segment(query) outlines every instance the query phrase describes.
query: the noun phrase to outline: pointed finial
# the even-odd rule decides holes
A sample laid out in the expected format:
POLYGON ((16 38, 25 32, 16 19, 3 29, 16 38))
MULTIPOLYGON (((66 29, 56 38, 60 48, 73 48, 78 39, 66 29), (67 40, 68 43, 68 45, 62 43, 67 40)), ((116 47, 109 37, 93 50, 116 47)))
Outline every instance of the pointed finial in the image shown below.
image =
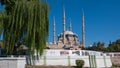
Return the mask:
MULTIPOLYGON (((65 19, 65 8, 63 6, 63 16, 65 19)), ((65 22, 64 21, 64 23, 65 23, 65 22)))
POLYGON ((72 26, 71 17, 70 20, 69 30, 72 31, 72 26))
POLYGON ((84 9, 82 7, 82 16, 84 16, 84 9))
POLYGON ((63 17, 65 17, 65 7, 63 5, 63 17))
POLYGON ((56 25, 55 19, 55 15, 54 18, 54 25, 56 25))
MULTIPOLYGON (((64 28, 66 24, 66 19, 65 12, 65 8, 63 6, 63 20, 64 28)), ((65 28, 63 29, 65 30, 65 28)))
POLYGON ((84 24, 84 9, 82 7, 82 20, 84 24))

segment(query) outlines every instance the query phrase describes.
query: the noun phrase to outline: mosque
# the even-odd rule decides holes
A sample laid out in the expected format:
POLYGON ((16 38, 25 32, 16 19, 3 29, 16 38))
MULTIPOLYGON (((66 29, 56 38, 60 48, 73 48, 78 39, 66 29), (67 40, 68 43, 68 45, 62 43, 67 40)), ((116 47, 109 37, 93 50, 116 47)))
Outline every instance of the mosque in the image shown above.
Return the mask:
POLYGON ((65 11, 63 8, 63 30, 58 36, 56 40, 56 24, 55 19, 54 17, 53 31, 53 43, 47 43, 47 49, 56 49, 71 50, 81 50, 84 46, 84 41, 85 43, 84 38, 85 40, 84 31, 84 11, 82 11, 82 40, 81 42, 78 38, 78 35, 77 34, 72 32, 72 24, 70 20, 69 30, 66 30, 66 18, 65 11))

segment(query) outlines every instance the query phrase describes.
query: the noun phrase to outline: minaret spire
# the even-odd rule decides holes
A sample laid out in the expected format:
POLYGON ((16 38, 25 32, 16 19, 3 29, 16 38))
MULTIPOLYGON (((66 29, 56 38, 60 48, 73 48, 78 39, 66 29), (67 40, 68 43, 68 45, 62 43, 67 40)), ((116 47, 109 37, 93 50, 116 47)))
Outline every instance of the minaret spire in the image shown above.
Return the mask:
POLYGON ((84 26, 84 10, 82 8, 82 47, 85 47, 85 34, 84 29, 85 31, 84 26))
POLYGON ((53 29, 53 43, 56 44, 56 27, 55 16, 54 18, 53 29))
POLYGON ((65 37, 66 25, 66 21, 65 12, 65 8, 63 6, 63 44, 65 44, 65 37))
POLYGON ((72 31, 72 23, 70 18, 70 20, 69 31, 72 31))

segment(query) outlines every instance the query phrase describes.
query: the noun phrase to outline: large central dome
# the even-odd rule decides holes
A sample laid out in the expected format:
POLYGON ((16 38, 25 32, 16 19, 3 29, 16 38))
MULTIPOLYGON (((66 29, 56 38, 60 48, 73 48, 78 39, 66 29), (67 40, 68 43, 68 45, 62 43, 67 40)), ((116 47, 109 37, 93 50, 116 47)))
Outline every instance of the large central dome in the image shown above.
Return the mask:
POLYGON ((65 31, 65 34, 75 35, 74 34, 72 31, 65 31))
MULTIPOLYGON (((73 35, 77 37, 77 35, 71 31, 65 31, 65 35, 73 35)), ((58 37, 63 35, 63 34, 62 32, 59 36, 58 34, 58 37)))

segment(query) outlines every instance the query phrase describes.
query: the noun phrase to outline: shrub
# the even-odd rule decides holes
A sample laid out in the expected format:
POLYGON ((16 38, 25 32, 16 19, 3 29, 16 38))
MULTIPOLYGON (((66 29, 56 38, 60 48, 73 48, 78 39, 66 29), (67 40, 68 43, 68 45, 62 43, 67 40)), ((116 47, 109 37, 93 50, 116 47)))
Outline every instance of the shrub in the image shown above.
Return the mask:
POLYGON ((115 67, 120 67, 116 64, 112 63, 112 67, 114 68, 115 67))
POLYGON ((82 68, 84 65, 84 60, 79 60, 81 59, 77 60, 76 61, 76 65, 80 68, 82 68))

